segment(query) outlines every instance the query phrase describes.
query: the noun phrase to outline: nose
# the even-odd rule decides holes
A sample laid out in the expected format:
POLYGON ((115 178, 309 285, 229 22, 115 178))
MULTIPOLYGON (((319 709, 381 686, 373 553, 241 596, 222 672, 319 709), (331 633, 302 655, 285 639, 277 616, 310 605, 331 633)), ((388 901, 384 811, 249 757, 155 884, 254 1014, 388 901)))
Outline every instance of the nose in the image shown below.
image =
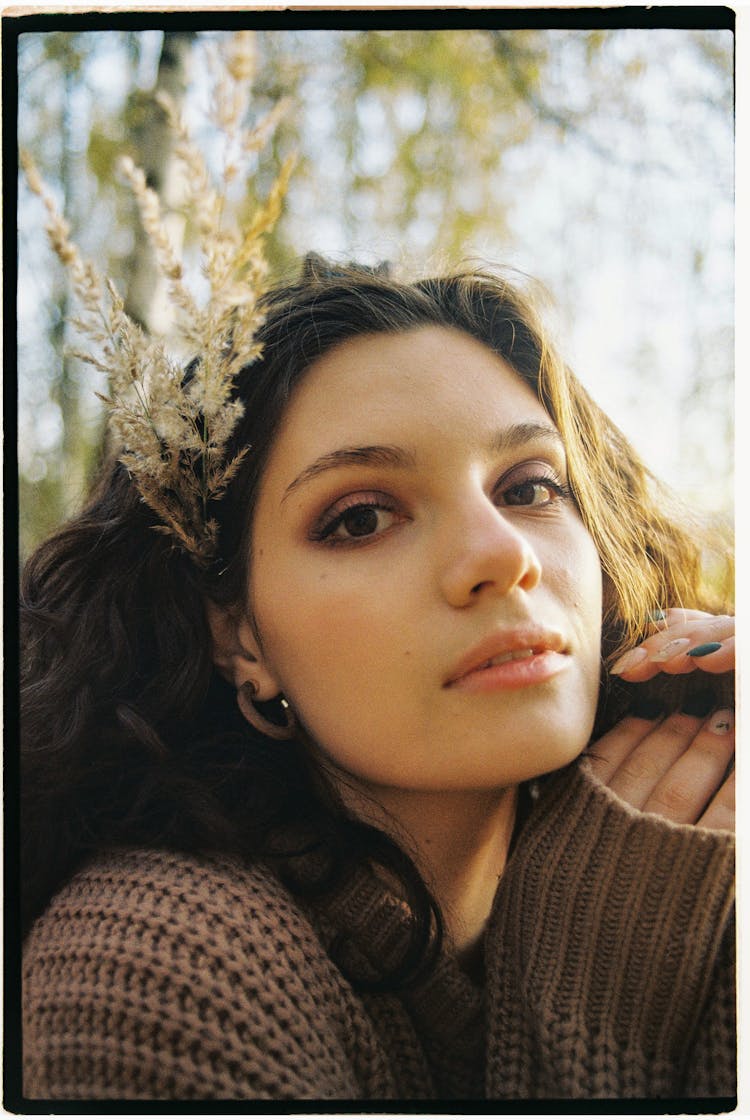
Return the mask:
POLYGON ((485 594, 506 595, 515 589, 530 591, 540 582, 542 572, 541 565, 532 545, 525 533, 483 492, 480 498, 465 503, 458 517, 452 516, 446 528, 447 543, 440 577, 443 595, 450 605, 461 608, 470 605, 485 594))

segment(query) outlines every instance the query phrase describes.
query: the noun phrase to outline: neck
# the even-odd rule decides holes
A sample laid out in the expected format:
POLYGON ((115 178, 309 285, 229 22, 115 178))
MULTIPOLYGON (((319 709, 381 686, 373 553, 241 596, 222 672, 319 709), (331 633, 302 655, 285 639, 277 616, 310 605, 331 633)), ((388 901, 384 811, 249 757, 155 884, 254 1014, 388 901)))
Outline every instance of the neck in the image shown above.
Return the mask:
POLYGON ((440 906, 450 943, 458 955, 470 962, 484 932, 500 877, 505 867, 516 814, 517 790, 516 786, 490 791, 451 791, 431 792, 387 789, 369 790, 367 798, 361 798, 349 787, 341 791, 350 808, 358 815, 392 835, 411 856, 440 906))

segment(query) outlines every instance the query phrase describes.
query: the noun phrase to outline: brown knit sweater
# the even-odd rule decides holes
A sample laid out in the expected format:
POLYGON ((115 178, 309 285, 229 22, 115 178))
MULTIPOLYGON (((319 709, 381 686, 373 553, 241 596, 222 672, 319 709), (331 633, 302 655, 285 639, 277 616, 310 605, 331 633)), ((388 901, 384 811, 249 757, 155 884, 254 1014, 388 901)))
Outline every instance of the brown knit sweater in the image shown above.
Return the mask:
POLYGON ((316 913, 302 907, 265 867, 248 869, 230 858, 202 858, 158 851, 132 851, 103 857, 80 871, 58 894, 28 936, 24 966, 24 1092, 34 1099, 328 1099, 381 1100, 672 1097, 728 1097, 734 1094, 733 840, 728 833, 676 826, 630 809, 592 778, 583 762, 561 773, 548 784, 525 827, 499 886, 485 941, 486 978, 476 985, 446 953, 427 982, 400 994, 358 994, 333 964, 325 948, 342 920, 370 959, 389 960, 403 935, 403 909, 366 870, 316 913))

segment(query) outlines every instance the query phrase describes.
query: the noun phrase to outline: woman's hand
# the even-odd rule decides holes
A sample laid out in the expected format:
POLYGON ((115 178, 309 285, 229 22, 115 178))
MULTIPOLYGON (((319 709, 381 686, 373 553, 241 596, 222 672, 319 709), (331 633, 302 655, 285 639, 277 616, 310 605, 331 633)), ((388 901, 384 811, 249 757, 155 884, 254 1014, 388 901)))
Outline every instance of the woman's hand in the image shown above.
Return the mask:
POLYGON ((734 754, 734 713, 729 709, 721 709, 706 718, 684 712, 673 713, 660 722, 645 715, 628 715, 588 749, 587 756, 595 775, 625 801, 637 809, 656 814, 676 823, 697 825, 715 829, 734 830, 734 770, 728 773, 734 754))
MULTIPOLYGON (((635 704, 633 711, 587 750, 590 764, 600 780, 633 807, 656 814, 675 822, 712 828, 734 830, 734 741, 734 712, 726 707, 709 714, 714 703, 710 693, 695 693, 685 701, 682 710, 661 720, 657 702, 645 699, 635 704)), ((735 668, 734 617, 716 616, 698 611, 671 608, 653 622, 654 633, 618 659, 610 671, 630 682, 645 682, 660 673, 687 674, 698 668, 715 675, 735 668)))
MULTIPOLYGON (((652 700, 637 702, 633 711, 589 749, 590 762, 595 774, 626 802, 643 811, 652 812, 677 823, 697 824, 709 828, 734 829, 734 771, 729 772, 734 754, 734 714, 729 708, 711 712, 712 696, 698 693, 687 699, 682 710, 659 721, 660 713, 652 700)), ((660 672, 676 675, 690 673, 697 668, 716 674, 734 669, 734 619, 730 616, 714 616, 704 612, 672 608, 653 622, 654 632, 638 646, 621 656, 610 671, 633 683, 648 681, 660 672)))
POLYGON ((698 668, 709 673, 722 673, 734 668, 735 660, 734 637, 734 617, 727 615, 717 616, 698 611, 672 608, 664 612, 663 618, 653 621, 654 633, 639 645, 623 654, 612 667, 610 672, 632 682, 641 682, 649 680, 660 672, 671 674, 687 674, 698 668))

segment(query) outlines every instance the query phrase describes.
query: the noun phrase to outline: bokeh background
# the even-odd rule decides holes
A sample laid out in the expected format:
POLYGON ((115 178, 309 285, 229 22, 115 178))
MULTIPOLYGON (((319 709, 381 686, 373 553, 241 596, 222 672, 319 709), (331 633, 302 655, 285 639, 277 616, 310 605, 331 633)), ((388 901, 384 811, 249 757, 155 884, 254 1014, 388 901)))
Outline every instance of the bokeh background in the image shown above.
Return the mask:
MULTIPOLYGON (((238 215, 270 186, 285 154, 299 153, 284 213, 268 246, 273 271, 284 276, 309 249, 340 259, 389 260, 409 273, 480 259, 510 266, 539 279, 552 296, 546 313, 561 346, 581 379, 658 473, 692 506, 720 519, 732 515, 733 231, 733 35, 728 29, 487 27, 461 30, 258 30, 253 113, 260 117, 283 97, 289 108, 251 178, 234 201, 238 215)), ((206 122, 209 58, 222 32, 173 29, 24 32, 19 39, 19 144, 30 151, 72 225, 75 240, 114 278, 132 313, 155 331, 168 327, 128 191, 116 180, 115 163, 121 153, 130 152, 169 201, 176 188, 169 139, 153 92, 165 87, 177 101, 211 160, 222 140, 206 122)), ((64 351, 76 338, 66 320, 73 311, 64 275, 46 244, 41 202, 19 181, 18 349, 21 552, 27 552, 80 503, 101 451, 103 425, 96 376, 64 351)), ((175 206, 172 229, 189 257, 192 233, 175 206)))

